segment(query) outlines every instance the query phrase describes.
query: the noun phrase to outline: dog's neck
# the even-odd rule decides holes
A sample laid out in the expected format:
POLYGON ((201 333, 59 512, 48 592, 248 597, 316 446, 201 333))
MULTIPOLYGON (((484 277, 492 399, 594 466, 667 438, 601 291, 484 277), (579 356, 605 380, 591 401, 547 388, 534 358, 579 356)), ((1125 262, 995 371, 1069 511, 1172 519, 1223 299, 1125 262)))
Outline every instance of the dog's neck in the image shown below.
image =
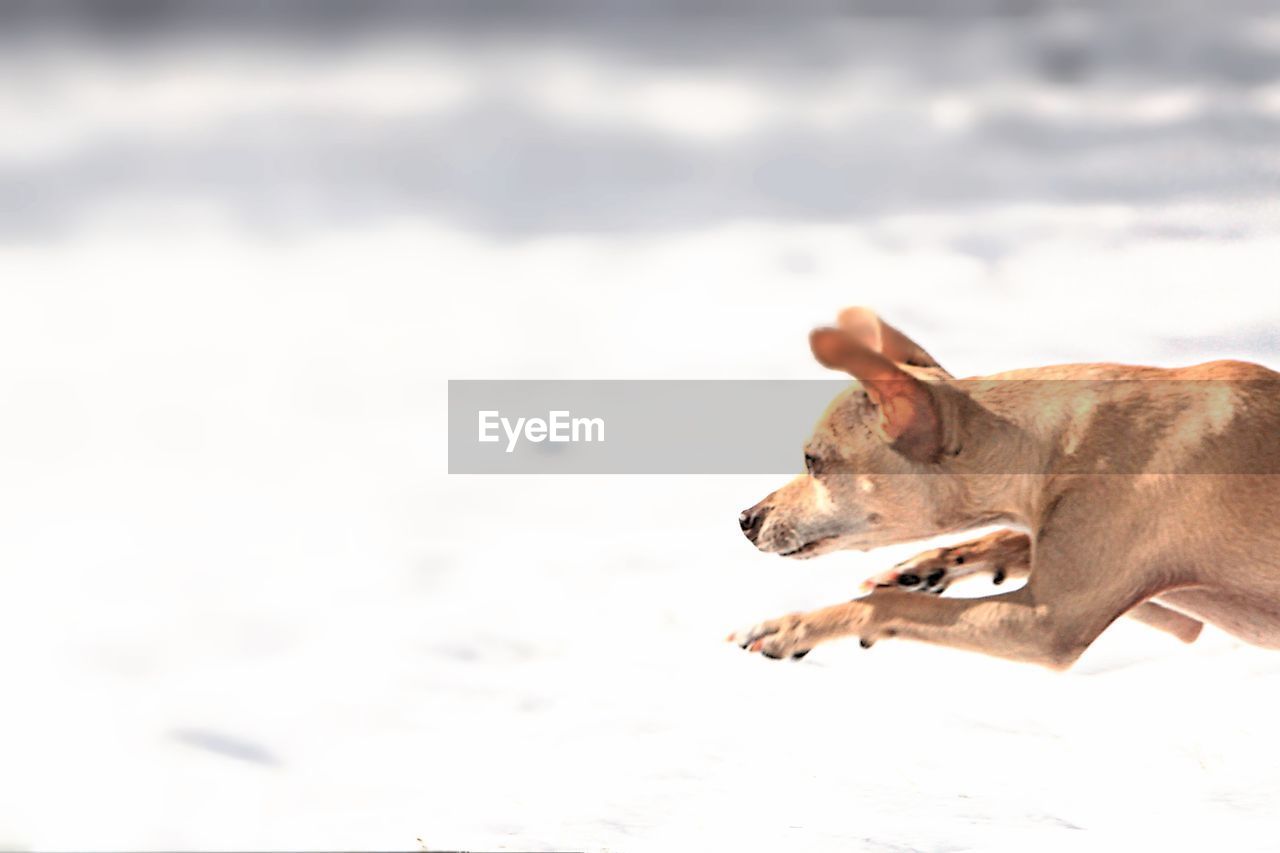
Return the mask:
POLYGON ((952 409, 951 417, 944 419, 952 425, 945 438, 948 452, 942 463, 950 476, 951 493, 943 503, 946 518, 939 519, 948 529, 961 530, 996 524, 1034 530, 1043 517, 1046 478, 1052 478, 1051 463, 1044 440, 1036 434, 1036 423, 1017 411, 998 411, 967 395, 956 394, 945 397, 942 403, 952 409))

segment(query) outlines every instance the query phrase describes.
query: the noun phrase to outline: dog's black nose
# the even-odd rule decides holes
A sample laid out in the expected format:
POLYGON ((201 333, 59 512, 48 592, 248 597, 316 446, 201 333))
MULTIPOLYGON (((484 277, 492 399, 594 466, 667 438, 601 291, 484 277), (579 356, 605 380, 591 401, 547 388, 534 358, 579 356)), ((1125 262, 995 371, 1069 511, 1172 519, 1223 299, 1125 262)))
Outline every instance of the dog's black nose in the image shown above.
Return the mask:
POLYGON ((755 543, 758 536, 764 519, 768 512, 769 508, 758 505, 740 513, 738 520, 742 531, 751 542, 755 543))

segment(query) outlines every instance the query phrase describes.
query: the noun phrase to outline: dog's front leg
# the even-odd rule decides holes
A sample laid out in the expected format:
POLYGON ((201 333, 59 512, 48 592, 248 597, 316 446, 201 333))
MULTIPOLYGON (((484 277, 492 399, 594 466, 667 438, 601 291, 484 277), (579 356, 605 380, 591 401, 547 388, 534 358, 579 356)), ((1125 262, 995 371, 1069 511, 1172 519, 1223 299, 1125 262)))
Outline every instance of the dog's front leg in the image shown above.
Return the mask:
POLYGON ((1094 590, 1087 601, 1063 600, 1037 603, 1031 588, 1025 587, 1008 593, 981 598, 961 599, 932 597, 887 588, 843 604, 763 622, 729 638, 742 646, 772 658, 802 657, 818 644, 843 637, 859 637, 865 646, 883 637, 900 637, 949 646, 1060 669, 1068 667, 1109 623, 1133 604, 1132 597, 1119 592, 1105 596, 1094 590))
POLYGON ((1022 578, 1030 573, 1032 542, 1027 534, 1007 529, 998 530, 979 538, 954 545, 925 551, 899 563, 890 569, 868 578, 862 586, 867 592, 876 587, 896 587, 906 591, 941 594, 955 581, 985 573, 992 575, 992 582, 998 585, 1008 578, 1022 578))
MULTIPOLYGON (((926 551, 900 563, 892 569, 874 576, 864 583, 864 589, 869 590, 879 587, 889 587, 905 591, 941 594, 956 580, 975 576, 981 572, 993 573, 993 583, 1000 584, 1007 578, 1022 578, 1030 574, 1031 544, 1029 535, 1011 530, 999 530, 983 537, 951 546, 926 551)), ((1200 621, 1151 601, 1136 605, 1126 616, 1172 635, 1185 642, 1194 642, 1204 625, 1200 621)))

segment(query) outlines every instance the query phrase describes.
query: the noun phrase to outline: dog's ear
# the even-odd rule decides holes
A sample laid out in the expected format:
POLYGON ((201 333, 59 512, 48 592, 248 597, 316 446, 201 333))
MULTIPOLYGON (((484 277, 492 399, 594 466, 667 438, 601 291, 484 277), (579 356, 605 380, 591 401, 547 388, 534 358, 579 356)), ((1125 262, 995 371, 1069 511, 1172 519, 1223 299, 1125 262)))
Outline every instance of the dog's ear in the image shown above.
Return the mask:
POLYGON ((923 348, 896 328, 885 322, 872 310, 862 307, 849 307, 839 313, 838 327, 851 337, 873 351, 882 354, 891 361, 916 367, 936 369, 949 378, 949 373, 923 348))
POLYGON ((845 371, 858 379, 879 414, 878 427, 894 450, 911 460, 922 463, 935 463, 943 453, 944 435, 939 403, 926 383, 918 379, 878 352, 874 351, 842 330, 828 327, 816 329, 810 334, 810 345, 816 360, 826 367, 845 371))

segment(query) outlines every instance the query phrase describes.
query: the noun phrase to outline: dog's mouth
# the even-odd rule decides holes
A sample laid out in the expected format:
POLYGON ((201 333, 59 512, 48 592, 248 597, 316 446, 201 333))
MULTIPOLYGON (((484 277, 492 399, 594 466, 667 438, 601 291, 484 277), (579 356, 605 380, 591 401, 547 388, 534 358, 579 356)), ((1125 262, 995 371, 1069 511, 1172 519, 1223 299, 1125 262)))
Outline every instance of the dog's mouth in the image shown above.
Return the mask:
POLYGON ((813 540, 793 549, 782 552, 778 552, 779 556, 786 558, 803 558, 816 555, 820 548, 826 544, 834 541, 837 537, 833 536, 829 536, 813 540))

